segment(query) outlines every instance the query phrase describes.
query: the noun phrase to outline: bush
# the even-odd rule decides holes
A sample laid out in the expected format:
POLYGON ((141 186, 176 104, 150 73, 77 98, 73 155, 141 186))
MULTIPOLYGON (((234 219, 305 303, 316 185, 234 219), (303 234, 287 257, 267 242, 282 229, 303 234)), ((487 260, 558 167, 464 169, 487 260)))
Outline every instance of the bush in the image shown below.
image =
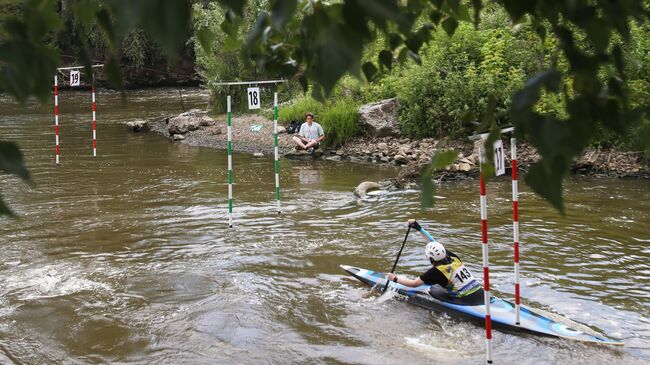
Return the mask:
POLYGON ((326 133, 326 137, 323 144, 330 147, 340 147, 359 134, 358 117, 358 111, 359 105, 355 102, 349 99, 341 99, 328 106, 323 112, 321 124, 326 133))
POLYGON ((394 88, 394 93, 400 100, 401 106, 399 116, 402 133, 417 137, 437 137, 449 135, 455 137, 468 133, 462 123, 468 119, 477 119, 486 112, 490 97, 495 97, 497 121, 504 125, 510 123, 507 114, 513 93, 522 86, 530 70, 530 63, 541 47, 541 42, 528 46, 528 30, 523 30, 516 34, 503 26, 497 29, 484 29, 475 30, 471 24, 461 24, 452 38, 438 32, 422 53, 423 65, 409 65, 387 77, 383 82, 394 88))

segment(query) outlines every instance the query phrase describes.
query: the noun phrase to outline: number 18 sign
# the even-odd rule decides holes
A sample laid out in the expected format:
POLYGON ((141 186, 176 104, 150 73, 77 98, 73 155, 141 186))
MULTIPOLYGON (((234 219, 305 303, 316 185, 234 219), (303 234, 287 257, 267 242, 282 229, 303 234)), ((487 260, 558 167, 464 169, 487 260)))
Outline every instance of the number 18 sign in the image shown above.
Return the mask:
POLYGON ((70 73, 70 86, 72 87, 81 85, 80 84, 80 72, 75 70, 71 70, 70 73))
POLYGON ((248 88, 247 91, 248 105, 249 109, 260 109, 260 92, 259 87, 254 87, 252 88, 248 88))
POLYGON ((505 174, 505 159, 503 145, 502 140, 495 141, 493 146, 494 152, 494 160, 496 176, 500 176, 505 174))

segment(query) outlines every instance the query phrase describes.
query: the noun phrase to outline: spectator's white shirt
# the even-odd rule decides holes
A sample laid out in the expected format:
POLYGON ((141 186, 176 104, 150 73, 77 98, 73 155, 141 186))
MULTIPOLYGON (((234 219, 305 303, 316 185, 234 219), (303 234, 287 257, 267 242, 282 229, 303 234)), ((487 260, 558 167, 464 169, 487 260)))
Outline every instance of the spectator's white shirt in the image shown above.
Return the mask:
POLYGON ((315 140, 320 137, 324 135, 324 132, 322 128, 318 123, 314 122, 313 121, 310 127, 307 122, 306 122, 301 125, 298 135, 302 137, 306 138, 310 140, 315 140))

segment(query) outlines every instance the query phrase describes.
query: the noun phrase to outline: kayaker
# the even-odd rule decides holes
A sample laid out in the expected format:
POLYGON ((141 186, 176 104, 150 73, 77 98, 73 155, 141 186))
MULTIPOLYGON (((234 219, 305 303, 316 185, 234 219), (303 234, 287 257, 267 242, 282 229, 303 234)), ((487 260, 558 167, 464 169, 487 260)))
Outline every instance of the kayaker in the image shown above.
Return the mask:
POLYGON ((425 248, 425 255, 432 265, 430 269, 415 279, 400 277, 392 273, 388 273, 388 279, 394 282, 410 287, 417 287, 424 284, 432 285, 430 292, 432 296, 442 300, 475 305, 484 302, 484 294, 482 286, 456 254, 448 250, 421 227, 417 221, 411 219, 408 226, 416 230, 429 242, 425 248))

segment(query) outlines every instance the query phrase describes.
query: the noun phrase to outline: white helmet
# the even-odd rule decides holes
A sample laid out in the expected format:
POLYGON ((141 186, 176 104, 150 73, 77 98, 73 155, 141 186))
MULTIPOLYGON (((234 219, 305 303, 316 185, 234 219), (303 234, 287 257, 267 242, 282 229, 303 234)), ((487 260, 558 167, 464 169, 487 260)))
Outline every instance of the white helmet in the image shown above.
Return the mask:
POLYGON ((440 243, 435 241, 430 241, 427 245, 425 249, 425 253, 427 258, 436 262, 444 260, 447 256, 446 248, 440 243))

